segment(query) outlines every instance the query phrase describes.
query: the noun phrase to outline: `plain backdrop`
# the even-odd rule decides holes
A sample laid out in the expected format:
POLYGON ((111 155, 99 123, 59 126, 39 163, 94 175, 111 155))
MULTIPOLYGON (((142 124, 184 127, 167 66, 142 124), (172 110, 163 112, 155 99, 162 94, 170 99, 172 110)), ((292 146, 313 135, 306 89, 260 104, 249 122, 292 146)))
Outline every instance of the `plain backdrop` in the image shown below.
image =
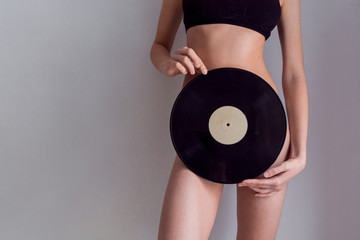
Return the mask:
MULTIPOLYGON (((38 0, 32 1, 0 0, 0 240, 77 240, 156 239, 162 203, 175 152, 171 143, 169 128, 170 111, 182 84, 183 76, 169 78, 157 71, 150 62, 149 53, 155 35, 161 4, 161 0, 38 0)), ((317 240, 360 239, 360 189, 359 185, 360 113, 359 108, 360 92, 360 2, 356 0, 317 0, 301 2, 301 8, 304 60, 309 96, 309 127, 306 169, 290 181, 277 237, 278 240, 317 240)), ((210 240, 232 240, 236 234, 236 185, 226 185, 210 240)), ((266 45, 264 55, 266 64, 283 97, 281 85, 282 60, 278 35, 276 27, 266 45)), ((181 23, 172 52, 185 45, 185 30, 181 23)))

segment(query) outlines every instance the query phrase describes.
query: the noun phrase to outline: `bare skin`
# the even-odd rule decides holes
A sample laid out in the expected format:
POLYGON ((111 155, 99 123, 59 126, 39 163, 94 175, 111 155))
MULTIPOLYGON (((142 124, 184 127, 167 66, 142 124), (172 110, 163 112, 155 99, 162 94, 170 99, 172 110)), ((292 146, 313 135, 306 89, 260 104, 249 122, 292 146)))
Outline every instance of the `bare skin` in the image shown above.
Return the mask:
MULTIPOLYGON (((308 124, 308 102, 307 89, 303 62, 300 19, 300 0, 280 0, 282 12, 278 27, 283 59, 283 66, 282 83, 289 123, 287 127, 286 141, 277 159, 269 169, 254 179, 248 179, 239 184, 237 188, 237 217, 238 225, 237 240, 274 240, 278 229, 285 196, 289 180, 305 168, 306 162, 306 147, 308 124), (264 175, 269 172, 269 176, 264 175)), ((199 74, 206 74, 208 70, 223 67, 233 67, 245 69, 258 75, 268 82, 279 95, 278 90, 265 65, 263 58, 265 38, 259 33, 243 27, 226 24, 209 24, 194 26, 187 31, 187 46, 176 50, 172 56, 170 54, 175 36, 183 16, 181 5, 181 0, 163 0, 156 36, 151 50, 150 57, 155 67, 168 77, 185 74, 183 87, 199 74)), ((209 238, 215 219, 223 188, 223 184, 212 182, 198 176, 188 169, 176 155, 164 199, 159 227, 158 240, 194 239, 200 240, 209 238)))

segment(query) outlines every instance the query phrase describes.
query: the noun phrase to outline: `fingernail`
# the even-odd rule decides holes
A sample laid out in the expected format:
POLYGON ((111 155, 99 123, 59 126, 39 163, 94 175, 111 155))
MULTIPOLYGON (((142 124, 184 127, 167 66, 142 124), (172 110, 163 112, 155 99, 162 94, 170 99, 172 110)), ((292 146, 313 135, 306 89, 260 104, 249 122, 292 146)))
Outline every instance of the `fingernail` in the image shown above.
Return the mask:
POLYGON ((198 64, 197 62, 196 67, 199 68, 200 66, 199 62, 198 64))
POLYGON ((269 177, 270 173, 269 175, 269 172, 265 172, 264 175, 265 177, 269 177))

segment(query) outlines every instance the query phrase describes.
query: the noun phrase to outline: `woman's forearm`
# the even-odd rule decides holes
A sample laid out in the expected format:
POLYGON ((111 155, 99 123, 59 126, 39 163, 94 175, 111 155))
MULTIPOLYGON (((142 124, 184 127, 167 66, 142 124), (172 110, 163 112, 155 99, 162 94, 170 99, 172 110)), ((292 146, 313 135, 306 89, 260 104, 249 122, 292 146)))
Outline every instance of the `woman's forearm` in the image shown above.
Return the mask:
POLYGON ((163 73, 162 64, 167 60, 170 58, 170 52, 164 45, 154 42, 151 48, 150 54, 150 58, 152 62, 156 69, 163 73))
POLYGON ((306 157, 307 136, 308 132, 308 117, 309 113, 308 100, 307 85, 305 77, 298 77, 298 78, 290 80, 283 79, 282 84, 284 94, 287 113, 290 131, 290 157, 306 157))

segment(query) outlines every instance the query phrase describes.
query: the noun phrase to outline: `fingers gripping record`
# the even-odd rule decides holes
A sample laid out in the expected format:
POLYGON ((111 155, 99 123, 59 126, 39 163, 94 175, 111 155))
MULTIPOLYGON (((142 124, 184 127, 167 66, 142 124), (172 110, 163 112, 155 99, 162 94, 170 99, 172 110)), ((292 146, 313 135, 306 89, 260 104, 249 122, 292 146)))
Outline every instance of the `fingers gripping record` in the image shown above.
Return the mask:
POLYGON ((292 157, 283 162, 278 166, 265 171, 264 176, 266 178, 254 179, 246 179, 237 185, 241 187, 247 186, 257 192, 255 195, 256 196, 264 197, 271 196, 282 190, 286 188, 288 182, 292 178, 305 168, 306 161, 301 157, 292 157))
POLYGON ((184 47, 176 50, 174 54, 171 58, 181 64, 176 64, 177 69, 182 73, 185 74, 188 72, 193 75, 198 69, 203 75, 207 74, 207 69, 202 61, 192 48, 186 46, 184 47))

